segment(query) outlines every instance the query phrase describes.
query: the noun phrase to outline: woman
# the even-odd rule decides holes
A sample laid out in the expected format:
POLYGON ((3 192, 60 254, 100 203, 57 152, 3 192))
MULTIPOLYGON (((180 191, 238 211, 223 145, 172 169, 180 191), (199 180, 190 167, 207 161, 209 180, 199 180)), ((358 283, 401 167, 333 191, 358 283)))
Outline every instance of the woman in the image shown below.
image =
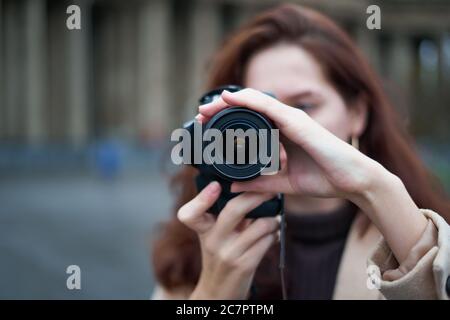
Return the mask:
POLYGON ((177 215, 167 225, 156 242, 153 254, 157 285, 154 298, 167 299, 172 298, 213 299, 279 298, 281 293, 277 267, 279 218, 262 218, 251 221, 244 219, 245 214, 278 192, 284 192, 287 227, 287 293, 289 299, 302 299, 449 298, 450 244, 450 205, 432 184, 428 174, 414 151, 382 89, 379 80, 348 36, 328 18, 312 10, 292 5, 284 5, 260 15, 229 39, 219 51, 212 65, 209 88, 234 83, 249 88, 235 93, 224 92, 216 101, 199 107, 198 121, 204 122, 220 110, 230 105, 244 106, 264 114, 275 122, 281 132, 283 149, 282 170, 277 175, 260 177, 253 181, 233 184, 232 192, 244 192, 229 202, 217 218, 205 212, 220 194, 220 185, 215 181, 197 195, 194 184, 195 169, 185 168, 172 180, 179 194, 176 204, 177 215), (381 280, 368 274, 380 270, 381 280), (277 100, 260 92, 274 92, 277 100))

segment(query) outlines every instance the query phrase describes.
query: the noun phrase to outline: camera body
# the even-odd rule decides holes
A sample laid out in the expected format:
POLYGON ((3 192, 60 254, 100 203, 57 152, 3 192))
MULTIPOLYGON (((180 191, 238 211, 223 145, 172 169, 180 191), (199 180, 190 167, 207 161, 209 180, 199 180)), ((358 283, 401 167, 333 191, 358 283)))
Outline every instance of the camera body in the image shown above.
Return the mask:
MULTIPOLYGON (((216 163, 213 161, 197 163, 191 161, 192 165, 200 171, 196 178, 196 184, 198 191, 203 190, 212 180, 221 183, 222 191, 218 199, 207 212, 218 215, 228 202, 240 193, 231 193, 230 187, 233 182, 240 181, 248 181, 256 178, 275 160, 279 165, 279 154, 276 154, 277 159, 271 159, 267 162, 263 163, 258 155, 252 159, 249 158, 249 141, 235 138, 231 143, 237 149, 246 148, 243 152, 246 154, 245 161, 240 163, 226 162, 216 163)), ((272 121, 261 114, 252 110, 238 106, 233 106, 224 109, 217 113, 206 123, 202 124, 202 131, 206 132, 209 128, 218 130, 222 133, 225 141, 225 133, 228 129, 245 131, 251 129, 258 131, 262 129, 271 132, 276 128, 272 121)), ((280 194, 270 200, 265 202, 247 214, 246 218, 253 218, 275 216, 281 212, 283 204, 283 196, 280 194)), ((224 86, 213 90, 203 95, 199 101, 202 104, 208 103, 218 98, 223 90, 227 90, 233 92, 243 89, 238 86, 224 86)), ((273 147, 270 139, 262 139, 258 135, 257 146, 258 150, 263 147, 273 156, 273 147)), ((194 159, 194 152, 203 152, 210 142, 206 141, 202 141, 202 145, 200 149, 195 150, 193 143, 191 143, 191 158, 194 159)), ((183 128, 187 129, 193 138, 194 132, 195 121, 193 120, 185 124, 183 128)), ((226 157, 225 153, 220 156, 226 157)), ((279 145, 279 140, 275 142, 279 145)))

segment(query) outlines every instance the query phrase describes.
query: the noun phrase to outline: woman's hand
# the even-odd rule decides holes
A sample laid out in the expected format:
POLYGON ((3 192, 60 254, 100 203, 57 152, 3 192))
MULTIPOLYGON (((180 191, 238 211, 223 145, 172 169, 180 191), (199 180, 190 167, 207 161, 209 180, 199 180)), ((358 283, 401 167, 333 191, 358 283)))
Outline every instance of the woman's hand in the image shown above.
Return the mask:
POLYGON ((245 89, 231 94, 225 90, 220 98, 209 104, 200 106, 200 121, 206 121, 217 112, 230 105, 244 106, 264 114, 274 121, 280 131, 282 138, 282 150, 281 154, 282 170, 278 174, 263 176, 247 182, 233 183, 232 192, 250 191, 267 192, 281 192, 289 194, 298 194, 322 197, 338 197, 351 198, 357 193, 369 188, 373 172, 382 170, 380 165, 334 135, 314 121, 304 112, 298 109, 290 107, 267 95, 252 89, 245 89))
POLYGON ((382 166, 324 128, 302 111, 284 104, 277 100, 259 91, 251 89, 246 89, 233 93, 224 91, 219 99, 199 107, 198 121, 204 122, 223 108, 230 106, 242 106, 264 114, 273 121, 279 129, 287 159, 281 153, 282 169, 277 175, 263 176, 248 182, 233 183, 231 191, 236 192, 248 191, 269 192, 279 192, 320 197, 339 197, 348 199, 360 207, 378 228, 390 246, 399 262, 403 261, 426 227, 427 222, 412 200, 400 179, 391 173, 382 166))
POLYGON ((279 227, 279 218, 260 218, 253 221, 245 219, 245 215, 265 201, 270 199, 275 195, 267 193, 258 193, 246 192, 229 201, 217 218, 206 212, 218 198, 221 188, 219 182, 213 182, 205 188, 192 200, 181 207, 178 213, 179 220, 197 233, 199 237, 202 254, 202 269, 199 281, 190 298, 195 299, 243 299, 247 298, 255 270, 266 252, 277 238, 277 231, 279 227))

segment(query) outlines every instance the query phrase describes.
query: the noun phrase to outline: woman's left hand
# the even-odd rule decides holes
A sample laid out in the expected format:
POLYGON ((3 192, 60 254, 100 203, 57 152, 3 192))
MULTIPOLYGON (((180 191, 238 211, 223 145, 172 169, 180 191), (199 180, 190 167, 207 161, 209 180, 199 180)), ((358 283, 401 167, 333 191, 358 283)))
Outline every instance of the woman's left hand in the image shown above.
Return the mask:
POLYGON ((319 197, 338 197, 348 199, 360 207, 368 216, 384 236, 399 262, 403 261, 426 227, 426 221, 409 195, 400 179, 388 171, 379 163, 363 154, 346 142, 340 139, 316 122, 301 110, 286 105, 274 98, 254 89, 245 89, 232 93, 224 91, 219 99, 199 107, 198 121, 204 122, 219 111, 230 106, 242 106, 264 114, 273 121, 280 130, 283 147, 281 154, 282 169, 278 174, 259 177, 251 181, 232 184, 232 192, 254 191, 259 192, 278 192, 319 197))

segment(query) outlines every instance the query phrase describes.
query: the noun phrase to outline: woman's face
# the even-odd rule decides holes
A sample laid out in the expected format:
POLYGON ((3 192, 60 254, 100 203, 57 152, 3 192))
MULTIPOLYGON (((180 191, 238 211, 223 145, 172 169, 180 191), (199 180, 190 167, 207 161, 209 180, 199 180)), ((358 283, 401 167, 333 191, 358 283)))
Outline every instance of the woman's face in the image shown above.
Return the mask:
POLYGON ((355 106, 348 108, 336 89, 327 81, 320 66, 313 56, 299 46, 286 44, 271 47, 260 52, 250 59, 244 81, 245 86, 274 94, 277 99, 290 106, 304 110, 312 118, 342 140, 349 141, 352 135, 359 136, 365 127, 366 106, 355 106))

